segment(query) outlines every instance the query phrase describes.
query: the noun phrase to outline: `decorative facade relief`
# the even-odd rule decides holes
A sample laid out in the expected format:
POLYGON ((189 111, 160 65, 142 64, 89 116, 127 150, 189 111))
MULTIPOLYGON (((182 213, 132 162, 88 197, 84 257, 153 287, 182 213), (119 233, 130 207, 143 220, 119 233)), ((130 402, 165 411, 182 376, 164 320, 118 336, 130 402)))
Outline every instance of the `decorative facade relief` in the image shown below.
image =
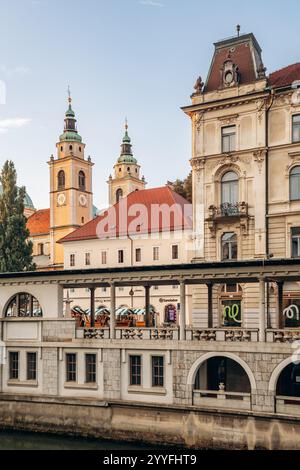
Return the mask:
POLYGON ((192 120, 194 128, 194 130, 198 133, 200 132, 203 121, 204 112, 197 112, 199 113, 194 113, 192 116, 192 120))
POLYGON ((254 159, 254 160, 258 165, 259 169, 259 173, 261 174, 264 161, 265 161, 266 153, 266 149, 259 149, 253 153, 254 159))

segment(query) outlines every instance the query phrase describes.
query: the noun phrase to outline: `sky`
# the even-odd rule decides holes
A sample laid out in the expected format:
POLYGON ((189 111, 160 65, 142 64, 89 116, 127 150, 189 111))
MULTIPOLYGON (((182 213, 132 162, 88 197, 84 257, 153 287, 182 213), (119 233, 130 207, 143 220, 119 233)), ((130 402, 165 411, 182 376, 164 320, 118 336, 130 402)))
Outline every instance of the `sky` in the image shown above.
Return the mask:
POLYGON ((281 1, 271 0, 245 2, 236 0, 205 2, 198 0, 0 0, 0 167, 6 159, 14 160, 17 169, 19 185, 25 185, 36 208, 49 208, 49 171, 47 162, 56 151, 55 145, 63 129, 63 120, 67 105, 67 89, 70 84, 79 131, 86 145, 86 156, 91 155, 95 164, 93 178, 94 202, 100 209, 108 204, 107 180, 120 153, 120 146, 124 131, 124 121, 127 116, 135 155, 150 187, 163 186, 168 181, 186 177, 190 170, 191 146, 190 120, 179 108, 190 103, 190 98, 196 78, 200 75, 205 80, 213 52, 213 42, 235 34, 236 25, 240 24, 242 33, 253 32, 262 48, 264 61, 269 73, 287 65, 300 61, 299 32, 300 2, 292 0, 281 1))

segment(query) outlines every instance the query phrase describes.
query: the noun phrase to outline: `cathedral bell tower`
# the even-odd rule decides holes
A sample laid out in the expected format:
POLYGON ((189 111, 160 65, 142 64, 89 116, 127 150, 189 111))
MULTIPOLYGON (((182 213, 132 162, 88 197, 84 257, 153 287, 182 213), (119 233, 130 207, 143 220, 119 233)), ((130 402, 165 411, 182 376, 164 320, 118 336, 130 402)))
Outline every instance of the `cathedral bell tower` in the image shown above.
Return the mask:
POLYGON ((146 182, 144 177, 140 178, 140 165, 138 165, 136 158, 133 156, 131 140, 128 134, 128 124, 126 119, 125 126, 125 134, 122 143, 120 156, 114 167, 114 177, 110 176, 108 183, 109 187, 109 204, 113 205, 123 197, 125 197, 133 191, 145 189, 146 182))
POLYGON ((64 261, 63 254, 63 247, 57 242, 62 238, 93 218, 92 170, 93 164, 90 158, 85 159, 85 146, 77 130, 75 114, 72 108, 72 100, 69 91, 68 109, 65 115, 65 120, 64 131, 56 145, 57 149, 57 158, 51 157, 49 164, 50 172, 50 241, 51 263, 54 267, 61 267, 64 261))

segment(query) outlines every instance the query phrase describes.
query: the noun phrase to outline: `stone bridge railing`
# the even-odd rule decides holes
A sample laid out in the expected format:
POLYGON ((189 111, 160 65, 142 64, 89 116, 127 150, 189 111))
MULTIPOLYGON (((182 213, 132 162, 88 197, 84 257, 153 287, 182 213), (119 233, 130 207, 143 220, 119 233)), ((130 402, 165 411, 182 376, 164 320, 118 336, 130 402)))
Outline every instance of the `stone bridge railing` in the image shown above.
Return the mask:
MULTIPOLYGON (((207 342, 214 341, 237 342, 257 342, 259 338, 258 329, 224 328, 200 329, 188 328, 186 331, 186 341, 200 341, 207 342)), ((123 340, 179 340, 179 328, 163 327, 159 327, 157 328, 116 328, 116 339, 123 340)), ((81 339, 110 339, 110 332, 109 328, 78 328, 76 334, 76 338, 81 339)))
POLYGON ((277 329, 267 330, 266 333, 266 341, 268 342, 283 343, 291 343, 295 341, 300 341, 300 332, 299 328, 297 329, 277 329))
POLYGON ((259 329, 227 328, 213 328, 209 329, 188 329, 186 332, 186 339, 194 341, 203 341, 207 342, 212 341, 238 342, 258 342, 259 338, 259 329))

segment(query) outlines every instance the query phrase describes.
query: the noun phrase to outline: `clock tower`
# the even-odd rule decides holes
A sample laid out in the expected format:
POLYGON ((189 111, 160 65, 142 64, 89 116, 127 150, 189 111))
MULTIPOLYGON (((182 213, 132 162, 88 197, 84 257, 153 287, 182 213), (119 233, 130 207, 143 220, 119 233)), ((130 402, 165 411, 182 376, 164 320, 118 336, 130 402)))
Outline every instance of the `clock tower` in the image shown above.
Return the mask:
POLYGON ((85 159, 85 146, 77 130, 75 114, 72 108, 72 100, 69 92, 69 97, 68 101, 69 105, 65 117, 64 131, 56 145, 57 149, 57 157, 52 156, 49 162, 50 174, 50 242, 51 264, 55 267, 62 267, 64 262, 62 245, 58 243, 59 240, 93 218, 92 170, 93 164, 90 158, 85 159))

